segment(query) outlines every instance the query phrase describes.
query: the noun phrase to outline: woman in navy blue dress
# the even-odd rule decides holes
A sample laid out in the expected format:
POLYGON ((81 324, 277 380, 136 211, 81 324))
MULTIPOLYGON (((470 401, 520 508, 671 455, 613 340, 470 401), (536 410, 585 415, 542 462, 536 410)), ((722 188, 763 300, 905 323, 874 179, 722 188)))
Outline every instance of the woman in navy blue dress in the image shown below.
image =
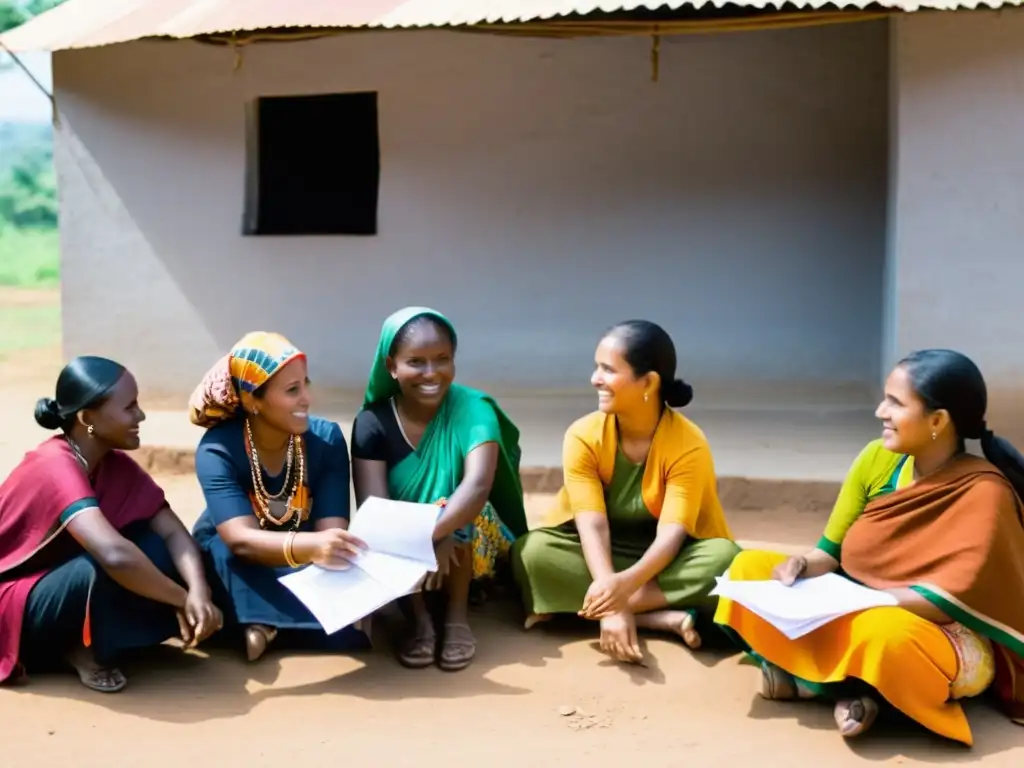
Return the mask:
POLYGON ((258 659, 272 642, 311 649, 352 650, 369 647, 368 636, 353 626, 328 636, 311 612, 277 579, 308 562, 328 568, 344 568, 362 543, 347 532, 350 510, 348 448, 338 424, 309 414, 310 400, 306 356, 278 334, 259 332, 247 334, 209 374, 193 395, 190 410, 193 423, 207 428, 196 453, 196 471, 208 506, 192 531, 205 556, 215 599, 224 611, 226 626, 242 630, 249 661, 258 659))

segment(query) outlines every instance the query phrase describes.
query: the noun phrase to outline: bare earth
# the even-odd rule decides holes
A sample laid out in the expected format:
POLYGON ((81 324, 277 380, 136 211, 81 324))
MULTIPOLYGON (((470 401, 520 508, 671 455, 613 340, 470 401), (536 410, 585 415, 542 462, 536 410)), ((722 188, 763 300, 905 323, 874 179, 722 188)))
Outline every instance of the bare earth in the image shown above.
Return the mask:
MULTIPOLYGON (((594 645, 594 627, 537 628, 527 634, 513 605, 491 605, 474 621, 480 645, 476 663, 461 673, 404 670, 391 658, 387 636, 378 637, 375 652, 358 658, 272 653, 253 666, 232 652, 185 653, 169 645, 124 664, 132 682, 124 693, 110 697, 87 691, 71 676, 39 677, 23 688, 0 688, 0 718, 14 738, 6 739, 2 764, 18 768, 72 764, 76 766, 313 766, 369 761, 379 765, 415 765, 432 768, 483 760, 493 766, 624 766, 642 759, 646 766, 904 765, 969 762, 1005 766, 1024 765, 1024 729, 1010 725, 984 703, 968 707, 977 745, 969 750, 934 737, 897 717, 886 721, 861 742, 845 743, 835 732, 829 706, 812 703, 787 704, 763 702, 753 693, 758 673, 736 655, 715 651, 693 654, 669 639, 649 638, 645 641, 646 667, 625 667, 606 662, 594 645)), ((30 419, 34 399, 51 391, 60 363, 58 350, 15 354, 0 362, 2 429, 0 433, 0 472, 5 472, 45 435, 30 419)), ((818 533, 821 521, 729 513, 739 538, 808 544, 818 533)), ((193 477, 159 477, 176 509, 190 523, 202 505, 193 477)), ((0 301, 41 301, 55 298, 26 297, 2 290, 0 301)))

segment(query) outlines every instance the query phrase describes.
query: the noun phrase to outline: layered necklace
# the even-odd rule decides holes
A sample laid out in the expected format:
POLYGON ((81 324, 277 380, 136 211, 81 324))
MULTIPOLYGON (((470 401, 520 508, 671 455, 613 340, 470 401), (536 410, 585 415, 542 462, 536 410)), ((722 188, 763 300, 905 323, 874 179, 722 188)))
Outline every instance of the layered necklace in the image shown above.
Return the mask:
POLYGON ((283 482, 280 491, 271 495, 264 484, 262 466, 254 439, 250 421, 245 419, 246 439, 253 485, 253 507, 261 528, 266 528, 268 524, 283 526, 291 521, 295 530, 299 528, 306 514, 305 493, 305 461, 303 441, 295 435, 290 435, 287 447, 283 482))

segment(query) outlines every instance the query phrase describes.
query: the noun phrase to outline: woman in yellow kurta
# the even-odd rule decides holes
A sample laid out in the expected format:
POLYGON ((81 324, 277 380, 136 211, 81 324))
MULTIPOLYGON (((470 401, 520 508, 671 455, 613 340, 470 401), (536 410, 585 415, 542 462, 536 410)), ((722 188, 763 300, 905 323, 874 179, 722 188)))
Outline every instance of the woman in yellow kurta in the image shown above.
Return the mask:
POLYGON ((877 716, 879 696, 935 733, 970 745, 972 733, 958 700, 980 694, 994 684, 1006 710, 1016 722, 1024 722, 1024 519, 1019 494, 1024 490, 1024 457, 985 427, 986 391, 981 373, 967 357, 947 350, 926 350, 909 355, 892 371, 876 414, 883 424, 883 437, 869 444, 854 461, 818 547, 799 558, 752 550, 739 555, 728 572, 732 580, 778 579, 785 584, 835 571, 896 598, 897 606, 873 609, 845 616, 793 641, 741 605, 722 599, 716 617, 761 664, 760 695, 775 700, 825 697, 838 700, 833 711, 838 729, 847 738, 866 732, 877 716), (965 453, 964 439, 980 439, 987 461, 965 453))
POLYGON ((648 321, 627 321, 608 330, 597 348, 592 383, 599 393, 599 411, 579 419, 567 430, 563 450, 564 485, 553 509, 541 526, 517 541, 513 548, 513 567, 529 613, 527 627, 556 613, 570 613, 601 622, 601 649, 620 661, 639 661, 641 656, 636 636, 637 627, 677 633, 692 648, 701 643, 694 621, 696 609, 712 610, 716 600, 708 594, 738 552, 720 505, 710 446, 699 428, 672 408, 685 406, 692 398, 692 387, 675 378, 676 352, 666 331, 648 321))

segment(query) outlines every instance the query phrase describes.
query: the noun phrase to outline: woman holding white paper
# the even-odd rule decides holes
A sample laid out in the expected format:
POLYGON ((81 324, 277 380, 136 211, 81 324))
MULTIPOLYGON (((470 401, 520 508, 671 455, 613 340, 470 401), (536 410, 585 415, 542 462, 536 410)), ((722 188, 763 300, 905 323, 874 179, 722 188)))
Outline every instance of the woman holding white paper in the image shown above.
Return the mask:
POLYGON ((346 443, 338 424, 310 415, 310 395, 306 356, 279 334, 256 332, 248 334, 206 376, 190 400, 191 422, 207 429, 196 452, 196 471, 208 506, 192 531, 205 556, 215 599, 225 614, 228 629, 241 629, 249 661, 256 661, 281 632, 288 635, 277 642, 316 649, 347 650, 369 647, 367 635, 351 626, 328 636, 307 607, 277 580, 302 565, 314 563, 326 568, 344 568, 362 543, 348 532, 349 508, 349 461, 346 443))
POLYGON ((713 611, 717 600, 709 593, 738 552, 719 500, 711 450, 700 428, 672 408, 684 407, 692 400, 692 387, 676 377, 676 351, 665 330, 646 320, 622 322, 605 333, 597 348, 591 384, 597 389, 599 410, 575 422, 566 433, 563 451, 564 486, 550 514, 513 548, 513 566, 528 610, 527 628, 555 614, 575 614, 600 623, 602 649, 618 661, 640 662, 637 627, 677 634, 692 649, 702 643, 695 622, 698 610, 713 611))
POLYGON ((853 464, 818 547, 799 557, 750 550, 739 555, 728 572, 731 580, 777 579, 785 583, 835 572, 892 596, 899 607, 883 607, 843 616, 793 641, 743 606, 722 598, 716 617, 761 663, 761 696, 777 700, 825 697, 837 700, 833 715, 843 737, 865 733, 876 719, 880 697, 937 734, 971 745, 972 733, 959 701, 993 687, 1011 718, 1024 725, 1024 516, 1024 458, 1010 445, 985 427, 986 389, 980 370, 966 357, 950 350, 925 350, 908 355, 890 374, 876 415, 882 422, 882 438, 867 445, 853 464), (987 461, 965 453, 965 439, 979 439, 987 461))
POLYGON ((412 669, 437 665, 448 672, 467 668, 476 654, 476 641, 467 620, 471 580, 494 576, 498 560, 506 554, 511 542, 526 529, 519 466, 519 431, 489 395, 454 383, 457 337, 451 322, 438 312, 424 307, 407 307, 385 319, 362 408, 353 425, 353 467, 355 496, 360 506, 368 496, 442 506, 433 530, 440 570, 427 586, 443 586, 446 600, 442 634, 437 631, 421 594, 411 596, 413 619, 410 635, 400 644, 399 661, 412 669))

